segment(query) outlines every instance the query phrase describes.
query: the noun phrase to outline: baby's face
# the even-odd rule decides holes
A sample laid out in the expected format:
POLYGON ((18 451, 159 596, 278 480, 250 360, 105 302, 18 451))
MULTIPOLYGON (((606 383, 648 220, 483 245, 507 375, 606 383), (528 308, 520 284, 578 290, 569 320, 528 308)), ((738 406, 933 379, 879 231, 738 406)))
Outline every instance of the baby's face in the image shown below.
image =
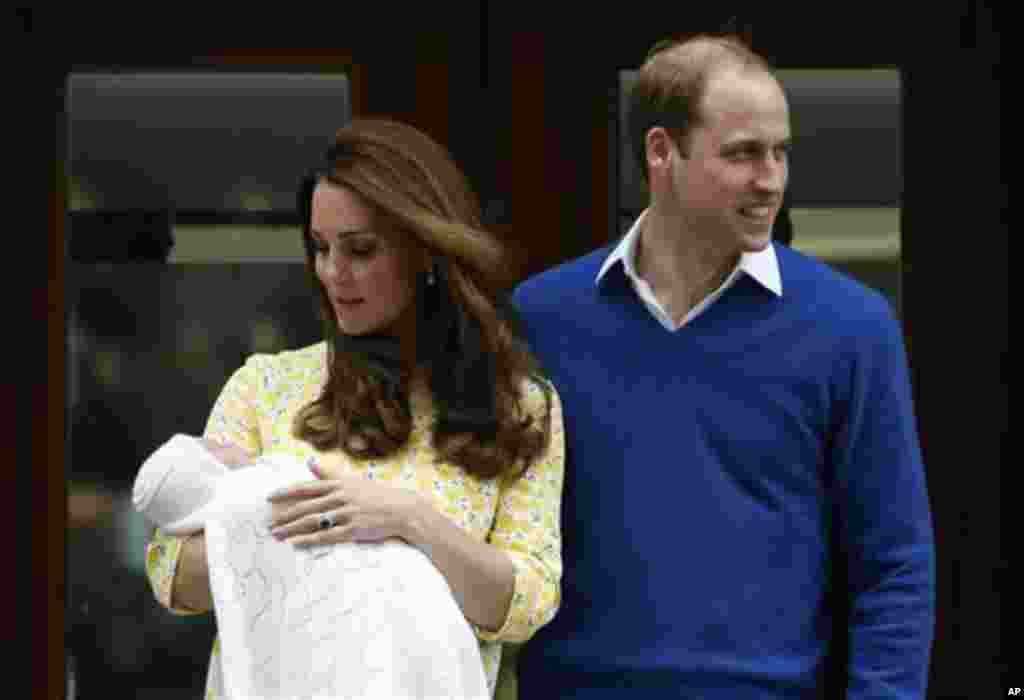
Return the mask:
POLYGON ((247 464, 253 460, 255 455, 240 447, 234 445, 219 443, 207 438, 200 438, 201 444, 219 461, 226 466, 231 467, 239 467, 247 464))

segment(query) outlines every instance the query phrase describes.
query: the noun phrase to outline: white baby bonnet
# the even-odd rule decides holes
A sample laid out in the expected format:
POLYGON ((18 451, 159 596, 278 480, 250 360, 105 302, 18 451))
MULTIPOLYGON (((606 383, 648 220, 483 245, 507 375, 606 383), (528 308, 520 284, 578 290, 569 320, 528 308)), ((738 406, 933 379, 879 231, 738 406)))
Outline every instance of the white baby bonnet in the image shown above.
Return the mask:
POLYGON ((455 601, 445 579, 421 551, 397 539, 374 543, 347 543, 303 550, 270 537, 267 525, 270 513, 267 495, 277 488, 312 478, 310 471, 298 461, 286 456, 259 459, 250 466, 219 471, 205 460, 216 462, 197 440, 176 435, 161 455, 180 462, 187 453, 198 457, 197 446, 206 456, 192 465, 154 467, 148 483, 158 488, 142 489, 137 503, 145 503, 150 513, 173 523, 176 531, 205 526, 207 555, 220 644, 222 695, 226 698, 292 700, 300 698, 391 698, 406 700, 484 700, 490 696, 476 638, 455 601), (183 498, 166 498, 170 488, 190 472, 197 481, 215 480, 212 499, 206 485, 186 487, 186 498, 200 506, 189 515, 183 498), (179 436, 196 443, 187 448, 179 436))
POLYGON ((191 534, 202 530, 220 481, 230 470, 210 453, 199 440, 188 435, 176 434, 153 453, 144 463, 137 474, 133 489, 133 506, 146 518, 169 534, 177 536, 191 534))

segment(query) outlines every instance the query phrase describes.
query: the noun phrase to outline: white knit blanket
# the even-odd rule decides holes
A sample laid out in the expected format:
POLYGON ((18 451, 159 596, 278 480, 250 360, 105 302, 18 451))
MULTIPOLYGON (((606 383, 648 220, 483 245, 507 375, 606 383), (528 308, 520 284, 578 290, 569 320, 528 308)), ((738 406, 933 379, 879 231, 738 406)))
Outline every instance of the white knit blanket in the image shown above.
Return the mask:
POLYGON ((270 508, 266 498, 273 489, 311 479, 308 470, 295 460, 276 457, 259 459, 255 464, 226 472, 217 485, 215 500, 206 506, 206 545, 220 646, 225 697, 237 700, 347 698, 422 700, 456 699, 483 700, 490 697, 477 641, 442 575, 421 551, 399 540, 333 545, 304 550, 274 539, 268 531, 270 508))

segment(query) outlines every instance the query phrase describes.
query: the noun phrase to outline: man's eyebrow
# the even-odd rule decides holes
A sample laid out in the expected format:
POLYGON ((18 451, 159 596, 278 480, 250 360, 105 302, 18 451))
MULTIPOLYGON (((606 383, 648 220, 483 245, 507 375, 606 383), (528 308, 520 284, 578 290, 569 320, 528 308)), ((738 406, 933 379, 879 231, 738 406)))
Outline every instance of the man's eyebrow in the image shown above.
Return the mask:
MULTIPOLYGON (((722 144, 722 148, 727 150, 754 146, 759 148, 771 145, 768 141, 754 137, 742 137, 732 141, 726 142, 722 144)), ((787 137, 774 143, 773 147, 791 147, 793 141, 792 137, 787 137)))

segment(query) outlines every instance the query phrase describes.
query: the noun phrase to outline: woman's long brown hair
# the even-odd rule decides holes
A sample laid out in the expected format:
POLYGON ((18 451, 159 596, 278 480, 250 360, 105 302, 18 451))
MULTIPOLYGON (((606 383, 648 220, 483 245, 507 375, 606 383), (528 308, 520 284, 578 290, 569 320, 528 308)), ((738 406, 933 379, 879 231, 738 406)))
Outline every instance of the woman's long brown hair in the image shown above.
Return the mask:
MULTIPOLYGON (((485 366, 489 404, 489 425, 453 420, 445 409, 454 390, 451 379, 426 366, 437 409, 431 439, 439 457, 483 478, 519 473, 543 451, 550 440, 550 389, 540 377, 537 362, 513 327, 507 305, 499 302, 506 279, 500 242, 482 228, 479 204, 467 181, 444 148, 412 126, 384 119, 357 119, 337 132, 325 169, 308 175, 298 196, 308 268, 318 295, 328 347, 328 379, 321 395, 297 414, 293 434, 322 450, 339 448, 356 458, 386 457, 401 448, 408 440, 413 423, 408 400, 408 377, 405 373, 397 389, 357 355, 339 346, 340 334, 329 299, 316 274, 310 223, 312 190, 319 181, 342 186, 359 195, 374 212, 376 220, 386 219, 441 265, 442 298, 463 322, 461 336, 474 331, 483 362, 475 362, 476 372, 485 366), (538 421, 524 410, 523 379, 532 378, 544 392, 546 410, 538 421)), ((421 285, 416 293, 422 297, 425 288, 421 285)))

